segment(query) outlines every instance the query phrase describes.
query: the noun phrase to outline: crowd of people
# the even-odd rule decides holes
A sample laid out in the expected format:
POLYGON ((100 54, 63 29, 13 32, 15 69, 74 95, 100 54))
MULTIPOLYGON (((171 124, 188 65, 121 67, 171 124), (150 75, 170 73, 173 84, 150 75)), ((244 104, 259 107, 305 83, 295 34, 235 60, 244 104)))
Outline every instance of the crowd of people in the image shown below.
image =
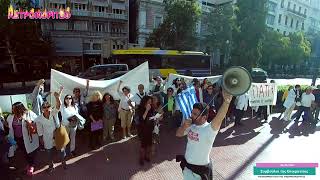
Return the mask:
MULTIPOLYGON (((92 150, 101 147, 103 142, 116 140, 115 135, 115 124, 119 118, 121 130, 121 139, 133 137, 132 129, 136 129, 140 143, 139 165, 151 161, 154 144, 160 143, 159 134, 160 124, 166 124, 171 129, 177 129, 177 137, 188 135, 188 142, 185 156, 179 158, 183 166, 183 171, 185 178, 192 176, 200 177, 204 175, 197 173, 200 168, 209 167, 209 153, 215 138, 220 128, 223 119, 235 119, 235 126, 242 126, 241 120, 248 108, 249 98, 248 92, 235 98, 228 94, 216 83, 215 84, 205 79, 201 81, 195 78, 189 86, 182 77, 174 80, 171 86, 166 87, 167 82, 159 76, 151 80, 153 85, 149 92, 145 91, 143 83, 138 86, 138 93, 132 95, 131 87, 125 86, 121 80, 117 89, 121 101, 117 102, 109 92, 103 95, 98 91, 90 92, 90 83, 89 79, 85 90, 75 87, 72 94, 68 94, 61 98, 63 89, 62 85, 58 91, 46 94, 44 88, 44 80, 39 80, 32 94, 32 110, 30 110, 21 102, 14 103, 12 107, 12 114, 5 119, 1 117, 0 129, 1 141, 1 154, 11 162, 17 149, 21 149, 28 165, 26 169, 28 175, 32 176, 35 166, 35 160, 38 149, 44 149, 47 154, 48 173, 54 171, 53 154, 54 149, 59 151, 61 161, 64 169, 67 169, 66 157, 71 156, 76 156, 77 145, 76 141, 77 131, 83 130, 89 133, 89 146, 92 150), (198 103, 194 105, 190 119, 184 119, 179 105, 174 97, 191 85, 195 88, 198 103), (49 94, 55 96, 55 106, 51 105, 46 99, 49 94), (204 155, 199 157, 199 153, 204 155)), ((314 122, 310 119, 318 119, 320 108, 320 87, 312 93, 312 89, 308 88, 303 94, 299 85, 294 88, 290 87, 283 100, 285 109, 283 120, 288 120, 292 118, 291 113, 298 105, 298 110, 294 117, 298 121, 303 112, 305 122, 314 122)), ((261 111, 263 115, 265 110, 263 106, 261 111)))

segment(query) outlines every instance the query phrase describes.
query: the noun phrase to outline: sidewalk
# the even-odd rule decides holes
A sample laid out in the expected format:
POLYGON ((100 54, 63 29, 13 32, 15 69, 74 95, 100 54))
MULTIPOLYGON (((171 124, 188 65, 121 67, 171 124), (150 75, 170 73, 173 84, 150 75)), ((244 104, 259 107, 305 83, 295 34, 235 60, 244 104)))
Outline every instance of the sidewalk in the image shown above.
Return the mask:
MULTIPOLYGON (((282 130, 289 123, 280 121, 276 118, 279 114, 270 116, 268 123, 262 123, 255 119, 243 119, 243 127, 233 128, 233 123, 227 123, 227 127, 222 128, 215 141, 214 146, 210 155, 214 162, 214 179, 222 180, 224 179, 231 180, 235 179, 239 180, 264 179, 253 175, 253 168, 255 163, 270 162, 275 162, 286 163, 291 162, 299 163, 303 162, 316 163, 320 161, 320 156, 315 156, 320 153, 318 147, 320 136, 320 127, 312 128, 300 125, 295 125, 286 133, 281 134, 282 130)), ((60 165, 50 175, 45 172, 46 167, 42 164, 41 169, 37 168, 36 175, 31 179, 40 180, 84 180, 88 179, 97 180, 126 180, 130 179, 137 180, 182 180, 182 173, 179 164, 174 161, 177 154, 183 154, 185 150, 185 138, 177 138, 174 131, 161 130, 161 143, 157 150, 156 155, 152 160, 152 162, 142 167, 138 165, 138 157, 139 143, 136 137, 126 141, 121 141, 106 145, 98 150, 94 151, 89 151, 86 144, 83 140, 78 140, 77 147, 81 147, 78 157, 69 160, 69 169, 65 171, 60 165)), ((43 160, 45 157, 43 152, 39 152, 38 159, 43 160)), ((304 179, 312 179, 308 177, 304 179)))

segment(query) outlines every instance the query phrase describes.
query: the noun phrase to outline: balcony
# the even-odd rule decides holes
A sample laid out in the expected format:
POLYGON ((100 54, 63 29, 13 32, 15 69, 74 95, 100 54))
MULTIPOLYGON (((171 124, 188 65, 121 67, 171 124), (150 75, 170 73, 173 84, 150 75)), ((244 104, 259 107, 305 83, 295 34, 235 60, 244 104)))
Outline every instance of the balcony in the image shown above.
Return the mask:
POLYGON ((110 32, 110 37, 127 37, 127 34, 129 33, 125 32, 110 32))
POLYGON ((95 17, 103 18, 116 19, 124 20, 128 20, 128 19, 127 15, 123 14, 115 14, 111 13, 97 12, 92 12, 92 16, 95 17))
POLYGON ((304 18, 304 19, 307 18, 307 15, 301 13, 292 9, 288 8, 287 7, 287 11, 294 15, 296 15, 296 16, 304 18))
POLYGON ((75 10, 71 10, 71 16, 86 16, 84 17, 90 16, 91 12, 89 11, 75 10))

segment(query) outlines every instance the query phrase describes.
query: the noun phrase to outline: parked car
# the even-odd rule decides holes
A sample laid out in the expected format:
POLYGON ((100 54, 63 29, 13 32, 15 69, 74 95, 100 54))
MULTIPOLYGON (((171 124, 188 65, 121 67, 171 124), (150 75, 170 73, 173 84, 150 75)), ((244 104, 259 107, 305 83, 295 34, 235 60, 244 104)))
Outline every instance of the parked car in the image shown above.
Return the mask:
POLYGON ((267 81, 268 76, 267 72, 264 70, 260 68, 252 68, 251 73, 252 78, 253 82, 257 83, 261 83, 265 81, 266 79, 267 81))
POLYGON ((102 65, 96 65, 91 67, 86 71, 85 72, 78 75, 78 77, 86 79, 95 80, 111 79, 122 75, 129 71, 128 66, 127 64, 106 64, 102 65))

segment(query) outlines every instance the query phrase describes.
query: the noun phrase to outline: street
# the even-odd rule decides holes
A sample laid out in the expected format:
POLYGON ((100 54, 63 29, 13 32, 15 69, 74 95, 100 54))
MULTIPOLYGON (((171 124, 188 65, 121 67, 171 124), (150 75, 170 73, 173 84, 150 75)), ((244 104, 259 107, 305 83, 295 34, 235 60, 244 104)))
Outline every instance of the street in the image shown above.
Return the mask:
MULTIPOLYGON (((213 160, 214 168, 214 179, 243 180, 268 179, 258 177, 253 175, 253 168, 256 163, 276 162, 281 163, 315 163, 320 161, 320 156, 317 156, 318 152, 317 146, 320 136, 319 125, 315 128, 302 126, 300 122, 298 128, 294 125, 290 128, 293 123, 279 121, 277 118, 280 114, 272 114, 269 118, 268 123, 263 123, 256 119, 246 118, 242 120, 244 125, 241 127, 233 128, 233 122, 226 122, 226 127, 222 127, 215 141, 210 155, 213 160), (287 133, 282 133, 282 130, 287 126, 289 130, 287 133)), ((128 180, 126 179, 141 180, 178 180, 182 179, 182 173, 178 163, 174 161, 177 154, 183 154, 185 149, 185 139, 175 137, 175 131, 164 128, 161 131, 161 144, 156 147, 157 151, 155 156, 150 163, 140 167, 138 163, 138 153, 139 143, 136 137, 126 141, 123 140, 105 145, 101 148, 95 151, 89 151, 84 141, 78 136, 77 148, 79 146, 79 152, 78 157, 68 160, 69 170, 63 170, 59 163, 56 163, 56 168, 52 174, 48 174, 45 170, 47 167, 40 161, 38 163, 43 165, 37 167, 33 179, 38 180, 55 180, 59 179, 64 180, 101 179, 128 180)), ((42 151, 37 155, 44 158, 36 158, 43 160, 45 157, 42 151)), ((306 177, 304 179, 315 179, 317 178, 306 177)), ((27 179, 24 175, 23 178, 27 179)))

